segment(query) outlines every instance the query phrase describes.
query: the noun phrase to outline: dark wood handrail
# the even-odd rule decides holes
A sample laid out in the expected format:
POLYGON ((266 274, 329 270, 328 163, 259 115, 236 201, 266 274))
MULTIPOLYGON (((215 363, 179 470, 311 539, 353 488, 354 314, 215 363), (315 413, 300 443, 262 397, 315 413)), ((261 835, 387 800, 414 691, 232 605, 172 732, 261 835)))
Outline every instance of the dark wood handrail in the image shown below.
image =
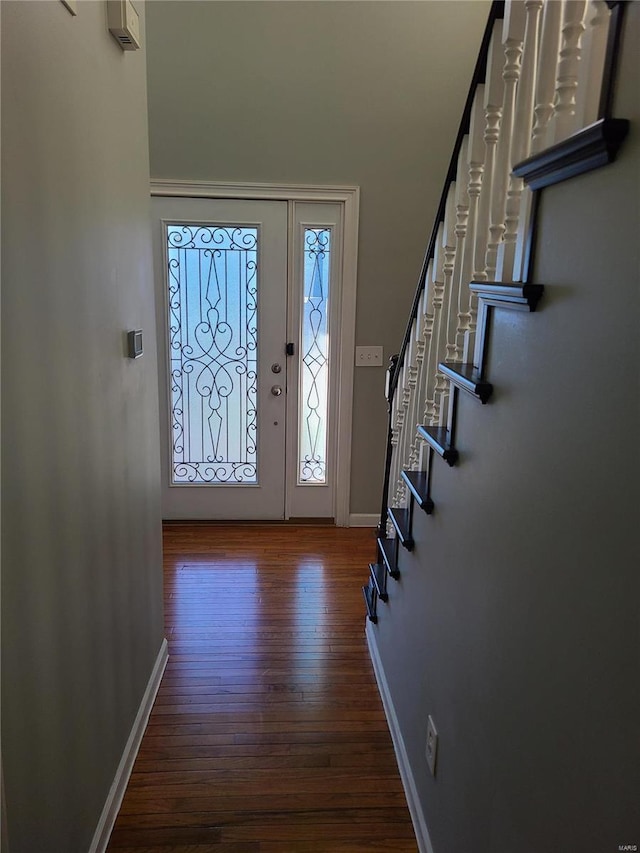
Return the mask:
MULTIPOLYGON (((629 128, 629 121, 612 117, 614 88, 624 15, 629 0, 604 0, 611 11, 599 102, 598 119, 557 143, 541 150, 513 166, 512 172, 532 189, 531 209, 523 247, 524 254, 520 280, 516 282, 467 282, 470 290, 475 292, 484 311, 484 318, 477 346, 481 344, 480 365, 439 362, 439 370, 446 374, 452 387, 452 405, 449 410, 448 426, 417 425, 417 431, 429 447, 429 460, 437 453, 452 467, 459 459, 455 445, 456 402, 460 388, 486 403, 493 388, 484 375, 485 357, 484 339, 494 307, 534 311, 544 289, 542 285, 531 281, 541 192, 545 187, 613 162, 629 128)), ((459 156, 463 141, 470 128, 471 111, 477 88, 485 80, 490 41, 496 21, 505 18, 504 2, 493 2, 488 19, 430 239, 425 255, 415 296, 400 353, 391 360, 386 389, 389 415, 384 483, 379 529, 378 546, 380 558, 391 566, 387 543, 392 543, 396 559, 390 572, 392 577, 400 576, 397 564, 398 544, 405 539, 413 544, 411 523, 414 500, 429 515, 434 509, 430 485, 431 465, 422 471, 403 470, 399 473, 410 493, 410 505, 405 509, 390 508, 389 486, 394 447, 393 403, 416 318, 420 309, 429 264, 434 256, 439 228, 444 219, 451 183, 455 180, 459 156), (394 524, 398 535, 385 539, 389 519, 394 524), (404 513, 410 516, 405 530, 404 513)), ((376 619, 375 594, 371 594, 373 613, 370 618, 376 619)))
POLYGON ((451 184, 455 179, 459 154, 464 137, 469 131, 472 107, 477 86, 485 80, 489 46, 495 22, 504 17, 505 0, 494 0, 489 13, 470 87, 467 96, 452 155, 447 172, 441 197, 430 238, 424 258, 416 291, 403 341, 399 354, 394 357, 395 363, 389 380, 388 399, 389 418, 383 491, 379 529, 380 536, 384 535, 387 521, 389 477, 393 448, 391 441, 392 431, 393 401, 408 344, 410 339, 413 322, 417 315, 426 278, 429 261, 433 258, 439 226, 444 217, 447 198, 451 184))
POLYGON ((421 297, 424 288, 429 261, 433 259, 439 225, 444 219, 447 198, 451 184, 455 179, 459 154, 465 135, 469 132, 471 113, 477 86, 485 81, 489 45, 495 22, 504 17, 505 0, 494 0, 491 7, 466 101, 451 158, 434 224, 423 262, 418 284, 406 330, 394 372, 390 384, 389 403, 392 403, 410 337, 413 322, 417 315, 421 297))

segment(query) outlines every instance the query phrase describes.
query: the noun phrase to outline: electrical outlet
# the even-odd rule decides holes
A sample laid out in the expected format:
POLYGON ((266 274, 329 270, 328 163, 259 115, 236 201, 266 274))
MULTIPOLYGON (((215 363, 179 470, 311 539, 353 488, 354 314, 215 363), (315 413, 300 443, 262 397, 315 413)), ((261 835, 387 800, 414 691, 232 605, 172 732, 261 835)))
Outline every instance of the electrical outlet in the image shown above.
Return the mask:
POLYGON ((355 362, 356 366, 381 366, 383 357, 383 346, 360 346, 356 348, 356 355, 355 362))
POLYGON ((435 777, 438 742, 438 734, 431 716, 428 716, 428 722, 425 753, 428 765, 432 775, 435 777))

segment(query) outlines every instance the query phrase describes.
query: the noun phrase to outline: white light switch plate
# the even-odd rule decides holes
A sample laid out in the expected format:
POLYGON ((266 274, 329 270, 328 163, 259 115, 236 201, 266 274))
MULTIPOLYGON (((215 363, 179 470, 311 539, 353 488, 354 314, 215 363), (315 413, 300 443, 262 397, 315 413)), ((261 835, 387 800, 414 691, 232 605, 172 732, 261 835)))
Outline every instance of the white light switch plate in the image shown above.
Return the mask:
POLYGON ((360 346, 356 348, 356 353, 355 362, 356 366, 381 366, 383 362, 383 346, 360 346))

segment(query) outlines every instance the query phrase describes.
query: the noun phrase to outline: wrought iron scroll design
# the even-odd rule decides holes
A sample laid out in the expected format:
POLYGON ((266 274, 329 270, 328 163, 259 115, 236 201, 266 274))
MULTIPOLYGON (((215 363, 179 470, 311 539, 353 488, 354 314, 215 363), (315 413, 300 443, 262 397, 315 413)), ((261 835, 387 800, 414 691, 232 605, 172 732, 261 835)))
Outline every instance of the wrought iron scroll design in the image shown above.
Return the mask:
POLYGON ((172 462, 172 483, 183 485, 216 484, 255 484, 257 480, 257 284, 258 228, 250 227, 191 224, 168 224, 167 228, 168 296, 172 462))
POLYGON ((299 483, 304 484, 322 484, 326 483, 327 445, 326 435, 328 406, 328 375, 329 359, 328 316, 329 294, 330 247, 331 229, 313 228, 304 228, 304 267, 303 290, 301 393, 300 422, 299 483))

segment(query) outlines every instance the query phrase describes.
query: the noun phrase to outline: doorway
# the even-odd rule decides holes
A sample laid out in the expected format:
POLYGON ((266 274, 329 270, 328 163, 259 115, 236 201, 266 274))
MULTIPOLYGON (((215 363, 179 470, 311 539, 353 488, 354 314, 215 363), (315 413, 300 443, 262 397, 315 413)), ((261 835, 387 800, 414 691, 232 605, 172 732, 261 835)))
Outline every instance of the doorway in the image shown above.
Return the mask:
POLYGON ((340 456, 344 457, 345 413, 350 436, 350 404, 345 411, 344 398, 353 392, 353 312, 343 310, 355 301, 355 276, 345 283, 345 271, 355 273, 354 245, 345 252, 345 199, 266 198, 166 195, 160 194, 155 186, 152 203, 160 377, 163 518, 178 520, 282 520, 311 517, 348 525, 348 476, 340 475, 340 456))

